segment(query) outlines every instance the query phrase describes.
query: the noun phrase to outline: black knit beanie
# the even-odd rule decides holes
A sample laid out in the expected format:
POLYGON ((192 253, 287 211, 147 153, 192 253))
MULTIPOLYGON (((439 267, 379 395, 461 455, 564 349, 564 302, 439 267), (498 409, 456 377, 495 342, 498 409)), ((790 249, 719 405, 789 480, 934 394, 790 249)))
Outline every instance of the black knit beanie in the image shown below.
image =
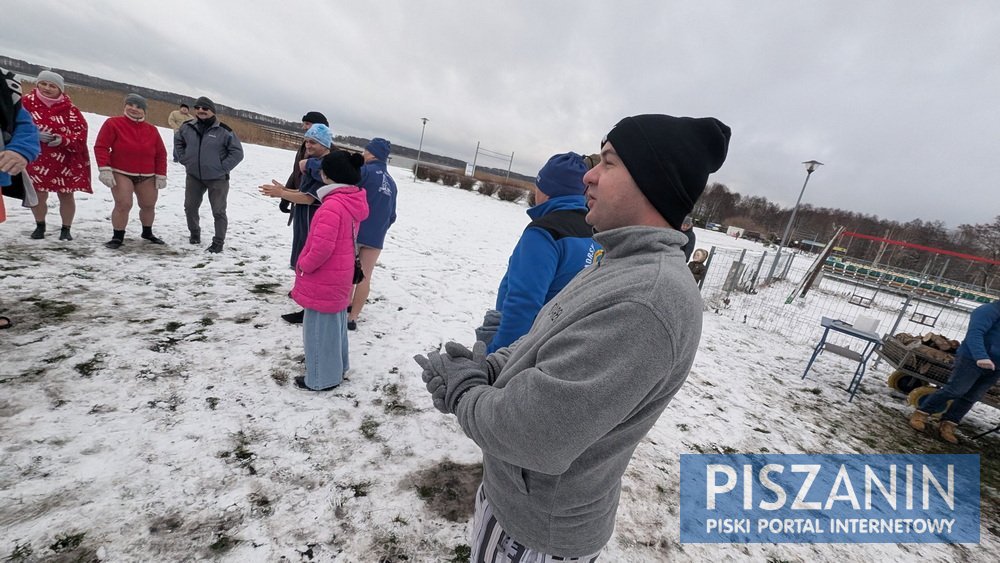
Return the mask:
POLYGON ((329 123, 327 119, 322 113, 315 111, 309 111, 302 117, 301 121, 306 122, 313 124, 317 124, 317 123, 329 126, 329 123))
POLYGON ((358 154, 340 150, 335 150, 326 155, 321 162, 321 168, 326 177, 335 183, 351 185, 356 185, 360 180, 360 168, 364 164, 364 160, 362 156, 358 154))
POLYGON ((686 215, 693 210, 695 203, 705 189, 708 176, 719 169, 726 158, 731 133, 730 128, 715 118, 696 118, 651 114, 623 118, 607 135, 602 143, 610 142, 643 194, 671 226, 679 229, 686 215))

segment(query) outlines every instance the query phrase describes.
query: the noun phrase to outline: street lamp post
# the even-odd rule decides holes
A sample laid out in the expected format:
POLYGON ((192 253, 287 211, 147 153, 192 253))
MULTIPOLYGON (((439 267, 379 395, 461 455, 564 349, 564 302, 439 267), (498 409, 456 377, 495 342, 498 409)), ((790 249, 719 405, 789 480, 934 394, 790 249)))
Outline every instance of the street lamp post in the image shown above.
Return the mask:
POLYGON ((806 165, 807 175, 799 194, 788 223, 786 227, 768 274, 767 279, 770 282, 773 278, 774 273, 780 258, 782 249, 786 246, 790 235, 791 228, 794 222, 797 211, 807 185, 811 174, 823 163, 813 160, 801 163, 806 165))
POLYGON ((418 153, 414 170, 414 179, 417 180, 417 172, 419 168, 420 161, 422 150, 422 143, 425 129, 428 118, 424 117, 420 118, 422 122, 421 136, 418 148, 418 153))

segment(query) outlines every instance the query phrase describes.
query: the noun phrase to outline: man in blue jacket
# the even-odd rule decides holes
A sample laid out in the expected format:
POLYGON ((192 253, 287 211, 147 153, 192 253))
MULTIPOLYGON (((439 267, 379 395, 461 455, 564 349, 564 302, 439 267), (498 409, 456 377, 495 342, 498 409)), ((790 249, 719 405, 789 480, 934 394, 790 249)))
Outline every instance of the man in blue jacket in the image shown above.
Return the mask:
POLYGON ((207 191, 214 220, 214 234, 212 244, 207 248, 207 252, 218 253, 222 252, 228 225, 226 212, 230 173, 242 160, 244 155, 241 143, 230 127, 218 120, 214 103, 206 97, 199 97, 194 106, 196 119, 183 124, 175 137, 175 154, 187 170, 184 207, 190 234, 189 243, 201 244, 199 208, 207 191))
POLYGON ((488 312, 477 334, 486 342, 490 353, 509 345, 528 332, 542 306, 560 291, 579 271, 592 264, 597 247, 592 237, 593 228, 584 221, 587 211, 583 178, 588 169, 581 155, 570 152, 552 156, 537 175, 534 189, 535 205, 526 211, 532 221, 524 230, 510 257, 507 270, 499 286, 495 312, 488 312), (491 320, 494 325, 499 318, 495 336, 489 337, 491 320))
POLYGON ((957 425, 973 406, 1000 378, 996 365, 1000 360, 1000 301, 978 307, 971 315, 966 336, 956 353, 954 366, 948 382, 944 387, 922 399, 910 419, 910 425, 919 432, 924 430, 930 414, 944 411, 939 429, 940 438, 957 445, 958 440, 954 433, 957 425), (952 401, 951 407, 947 406, 948 401, 952 401))

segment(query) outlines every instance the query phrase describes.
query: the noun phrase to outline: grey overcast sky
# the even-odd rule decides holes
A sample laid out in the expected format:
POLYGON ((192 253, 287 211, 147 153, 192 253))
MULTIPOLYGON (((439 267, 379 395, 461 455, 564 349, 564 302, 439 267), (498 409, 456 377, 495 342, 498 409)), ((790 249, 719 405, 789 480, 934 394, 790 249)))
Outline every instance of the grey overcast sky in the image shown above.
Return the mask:
MULTIPOLYGON (((337 134, 386 137, 398 144, 417 147, 423 117, 427 117, 424 150, 472 161, 476 146, 514 155, 514 170, 532 175, 550 155, 565 151, 596 152, 600 138, 623 116, 644 113, 718 117, 734 130, 728 161, 712 178, 745 195, 761 195, 790 208, 806 176, 801 161, 816 159, 827 164, 813 174, 802 202, 863 212, 898 220, 943 220, 948 227, 989 221, 1000 213, 996 195, 1000 168, 1000 4, 994 1, 867 0, 517 1, 415 1, 347 2, 248 0, 193 1, 33 0, 5 8, 0 54, 110 79, 197 96, 204 94, 225 105, 296 120, 308 109, 325 112, 337 134)), ((480 160, 501 169, 505 162, 480 160)))

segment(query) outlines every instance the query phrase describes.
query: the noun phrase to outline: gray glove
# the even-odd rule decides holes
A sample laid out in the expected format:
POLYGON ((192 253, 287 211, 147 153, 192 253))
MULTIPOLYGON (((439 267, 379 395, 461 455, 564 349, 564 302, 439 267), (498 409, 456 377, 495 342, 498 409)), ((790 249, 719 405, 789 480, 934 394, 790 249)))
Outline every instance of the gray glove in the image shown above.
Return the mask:
POLYGON ((428 390, 431 394, 436 408, 445 414, 454 413, 458 403, 463 394, 474 387, 489 384, 487 376, 480 366, 471 360, 463 357, 455 358, 435 352, 429 352, 427 356, 415 355, 414 360, 425 370, 422 375, 428 390))
POLYGON ((40 143, 48 143, 54 140, 57 136, 50 131, 46 130, 39 130, 38 134, 40 143))
POLYGON ((63 137, 57 134, 53 134, 52 139, 46 142, 47 146, 51 147, 55 147, 60 145, 63 141, 63 137))
POLYGON ((485 313, 483 322, 481 326, 475 329, 476 340, 485 342, 488 346, 495 336, 498 330, 502 316, 501 312, 491 309, 485 313))
POLYGON ((452 358, 462 358, 470 360, 479 366, 486 375, 488 384, 491 385, 495 382, 502 368, 501 364, 493 354, 486 355, 487 344, 482 341, 477 341, 474 345, 471 351, 463 345, 456 342, 451 341, 445 344, 445 350, 448 356, 452 358))
MULTIPOLYGON (((413 359, 423 368, 422 377, 427 389, 432 394, 432 401, 435 408, 444 414, 448 414, 444 401, 447 389, 444 383, 444 379, 438 375, 438 370, 444 368, 441 366, 431 365, 430 359, 416 354, 413 359)), ((440 355, 435 352, 427 355, 429 356, 436 355, 435 359, 440 359, 440 355)))

